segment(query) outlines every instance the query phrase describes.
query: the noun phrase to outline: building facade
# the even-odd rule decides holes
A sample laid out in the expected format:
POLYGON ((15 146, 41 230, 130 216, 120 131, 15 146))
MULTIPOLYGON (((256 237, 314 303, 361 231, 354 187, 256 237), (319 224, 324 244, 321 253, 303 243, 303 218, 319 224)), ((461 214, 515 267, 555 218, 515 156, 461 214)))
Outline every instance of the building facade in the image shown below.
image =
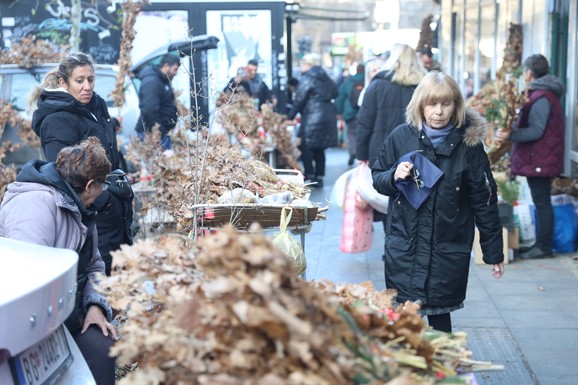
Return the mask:
POLYGON ((521 25, 523 34, 522 61, 531 54, 540 53, 548 58, 552 68, 551 72, 562 80, 566 87, 566 94, 563 101, 566 114, 565 128, 566 132, 565 165, 564 175, 573 178, 578 178, 578 106, 577 102, 578 86, 578 45, 577 41, 578 27, 578 3, 574 0, 443 0, 441 4, 440 25, 438 29, 439 57, 444 71, 452 75, 460 84, 466 96, 477 93, 486 82, 494 80, 502 64, 511 23, 521 25))

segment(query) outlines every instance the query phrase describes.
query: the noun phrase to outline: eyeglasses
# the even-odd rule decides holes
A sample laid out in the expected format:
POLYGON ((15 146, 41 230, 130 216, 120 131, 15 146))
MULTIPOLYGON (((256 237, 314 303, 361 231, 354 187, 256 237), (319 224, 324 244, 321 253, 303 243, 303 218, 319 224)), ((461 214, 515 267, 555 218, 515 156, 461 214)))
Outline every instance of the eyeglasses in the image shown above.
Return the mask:
POLYGON ((412 178, 414 182, 416 185, 416 189, 420 190, 419 189, 424 187, 424 183, 423 181, 419 179, 420 175, 420 173, 418 169, 414 166, 412 169, 412 178))

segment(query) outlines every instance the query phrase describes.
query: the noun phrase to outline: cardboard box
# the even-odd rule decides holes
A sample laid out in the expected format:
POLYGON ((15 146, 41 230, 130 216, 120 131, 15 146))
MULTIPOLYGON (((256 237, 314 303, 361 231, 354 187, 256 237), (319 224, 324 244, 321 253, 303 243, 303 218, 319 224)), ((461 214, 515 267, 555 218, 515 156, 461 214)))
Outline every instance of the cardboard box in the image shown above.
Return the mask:
MULTIPOLYGON (((485 264, 482 258, 482 253, 480 244, 479 239, 479 232, 476 227, 473 247, 474 259, 475 264, 485 264)), ((508 230, 505 228, 503 228, 503 246, 504 260, 504 264, 508 264, 509 260, 510 253, 509 246, 509 238, 510 238, 508 230)))

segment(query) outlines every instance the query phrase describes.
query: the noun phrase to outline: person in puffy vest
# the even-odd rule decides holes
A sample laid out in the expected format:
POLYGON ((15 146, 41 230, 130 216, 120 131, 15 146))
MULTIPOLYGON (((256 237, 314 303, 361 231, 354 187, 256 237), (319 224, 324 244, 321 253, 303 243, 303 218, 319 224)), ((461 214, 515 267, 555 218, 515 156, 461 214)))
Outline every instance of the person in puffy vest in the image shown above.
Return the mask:
POLYGON ((533 54, 524 61, 524 78, 528 87, 528 101, 521 109, 515 125, 508 138, 513 144, 511 152, 511 175, 526 176, 533 202, 536 208, 537 226, 536 244, 527 251, 520 254, 520 258, 525 259, 552 257, 552 245, 554 222, 554 216, 551 201, 551 188, 552 178, 559 176, 563 172, 564 149, 564 113, 560 99, 564 92, 564 86, 558 78, 549 74, 549 62, 542 54, 533 54))

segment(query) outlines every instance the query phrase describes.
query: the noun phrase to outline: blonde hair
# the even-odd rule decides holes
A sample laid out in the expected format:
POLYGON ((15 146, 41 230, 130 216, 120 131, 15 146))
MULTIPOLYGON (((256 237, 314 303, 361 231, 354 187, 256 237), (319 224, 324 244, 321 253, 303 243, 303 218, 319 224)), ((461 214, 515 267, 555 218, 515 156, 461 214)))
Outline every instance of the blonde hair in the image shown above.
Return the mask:
POLYGON ((451 77, 441 72, 436 71, 432 71, 426 74, 415 90, 406 110, 408 123, 420 129, 422 128, 423 120, 423 111, 425 106, 432 103, 445 102, 452 100, 454 103, 454 110, 450 122, 456 127, 462 127, 465 116, 465 104, 463 96, 458 83, 451 77))
POLYGON ((419 83, 427 72, 419 62, 415 50, 406 44, 396 43, 392 49, 389 57, 381 69, 393 71, 392 81, 398 84, 406 86, 409 85, 415 85, 419 83))
POLYGON ((320 65, 321 61, 320 55, 319 55, 315 53, 311 53, 304 55, 300 62, 307 64, 311 66, 316 66, 320 65))
POLYGON ((383 66, 385 62, 384 59, 378 57, 368 61, 366 64, 365 77, 365 87, 367 87, 371 81, 372 79, 383 66))

